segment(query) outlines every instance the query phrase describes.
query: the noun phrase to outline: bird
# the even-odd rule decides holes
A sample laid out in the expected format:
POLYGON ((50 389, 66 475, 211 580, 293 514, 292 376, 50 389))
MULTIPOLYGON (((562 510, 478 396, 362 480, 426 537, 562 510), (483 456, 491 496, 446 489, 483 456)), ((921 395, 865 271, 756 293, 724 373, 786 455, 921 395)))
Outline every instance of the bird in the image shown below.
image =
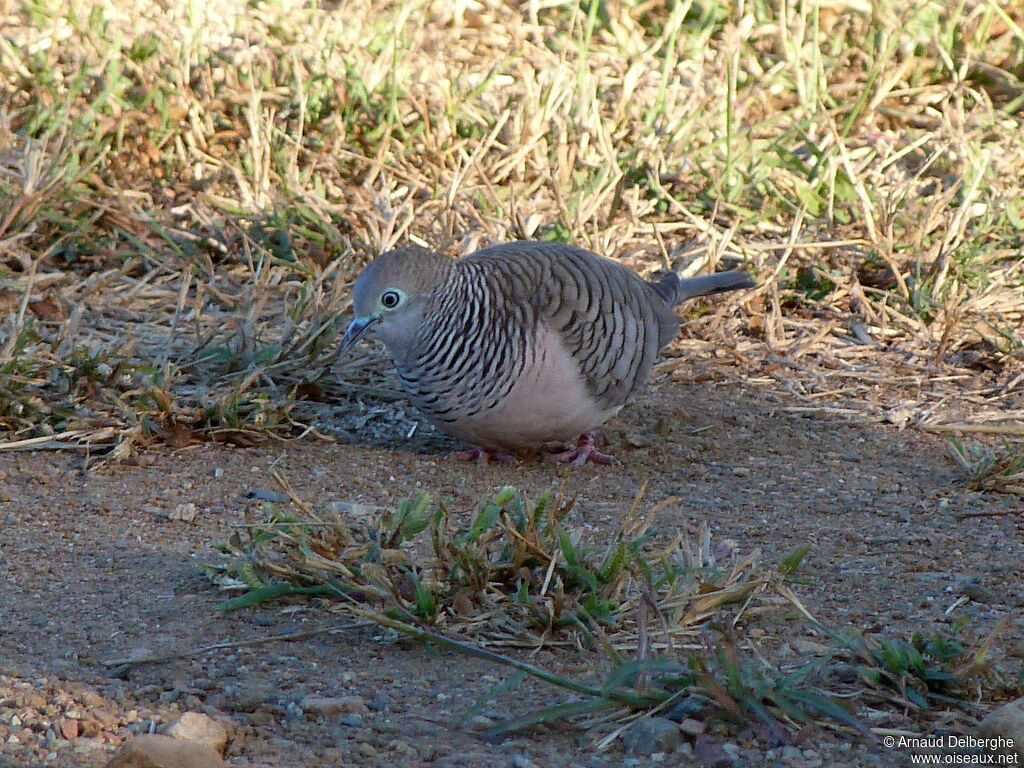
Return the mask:
POLYGON ((410 402, 435 428, 475 447, 450 454, 462 459, 513 461, 515 453, 549 444, 575 442, 573 447, 552 457, 560 462, 618 464, 618 459, 597 449, 593 430, 618 413, 632 394, 645 383, 660 350, 676 337, 680 323, 672 308, 690 298, 755 286, 748 272, 728 271, 686 278, 672 272, 657 281, 648 281, 624 265, 580 247, 556 242, 513 241, 487 247, 457 260, 418 246, 396 248, 373 259, 355 280, 352 291, 354 316, 339 345, 337 355, 345 355, 363 336, 383 341, 410 402))

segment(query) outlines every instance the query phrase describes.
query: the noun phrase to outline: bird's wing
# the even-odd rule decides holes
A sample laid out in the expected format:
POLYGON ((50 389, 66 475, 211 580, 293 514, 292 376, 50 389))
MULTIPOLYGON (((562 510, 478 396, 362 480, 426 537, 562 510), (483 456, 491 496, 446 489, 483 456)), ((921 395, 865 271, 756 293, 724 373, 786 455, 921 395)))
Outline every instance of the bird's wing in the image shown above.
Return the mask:
POLYGON ((491 261, 488 273, 496 280, 493 289, 512 307, 531 306, 535 311, 535 322, 542 322, 558 333, 577 365, 589 392, 604 406, 611 408, 621 406, 633 391, 644 383, 661 346, 669 342, 678 330, 678 323, 671 309, 653 287, 626 267, 585 250, 564 244, 516 242, 485 249, 467 258, 491 261))

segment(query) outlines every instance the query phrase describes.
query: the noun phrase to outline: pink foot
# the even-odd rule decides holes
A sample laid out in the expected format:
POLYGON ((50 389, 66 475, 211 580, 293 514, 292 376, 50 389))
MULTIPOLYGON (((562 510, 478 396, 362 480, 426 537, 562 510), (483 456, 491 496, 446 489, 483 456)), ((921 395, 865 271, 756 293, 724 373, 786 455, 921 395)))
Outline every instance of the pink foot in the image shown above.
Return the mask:
POLYGON ((490 461, 494 461, 504 463, 515 463, 515 458, 508 454, 504 454, 477 446, 469 450, 457 451, 448 454, 446 458, 451 460, 466 461, 475 461, 482 465, 487 465, 490 461))
POLYGON ((605 465, 618 465, 622 463, 613 456, 601 452, 596 449, 593 432, 586 432, 579 437, 575 448, 559 453, 553 454, 551 458, 555 461, 561 463, 570 462, 576 466, 581 466, 589 460, 594 463, 605 465))

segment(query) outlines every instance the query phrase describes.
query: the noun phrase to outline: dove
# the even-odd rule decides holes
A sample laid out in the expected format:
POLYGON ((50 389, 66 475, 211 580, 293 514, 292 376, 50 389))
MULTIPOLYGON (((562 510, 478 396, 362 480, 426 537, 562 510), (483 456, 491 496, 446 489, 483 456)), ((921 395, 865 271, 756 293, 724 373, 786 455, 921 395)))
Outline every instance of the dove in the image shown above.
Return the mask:
POLYGON ((593 430, 618 413, 632 394, 645 383, 660 350, 673 340, 680 326, 673 307, 693 297, 754 286, 747 272, 731 271, 687 278, 671 273, 657 281, 647 281, 625 266, 584 249, 561 243, 515 241, 488 247, 456 260, 420 247, 399 248, 376 257, 355 280, 352 297, 355 315, 338 348, 342 356, 364 336, 380 339, 386 347, 410 402, 435 428, 475 447, 452 455, 461 458, 511 460, 512 453, 549 443, 575 441, 574 447, 553 457, 562 462, 617 464, 616 458, 597 450, 593 430))

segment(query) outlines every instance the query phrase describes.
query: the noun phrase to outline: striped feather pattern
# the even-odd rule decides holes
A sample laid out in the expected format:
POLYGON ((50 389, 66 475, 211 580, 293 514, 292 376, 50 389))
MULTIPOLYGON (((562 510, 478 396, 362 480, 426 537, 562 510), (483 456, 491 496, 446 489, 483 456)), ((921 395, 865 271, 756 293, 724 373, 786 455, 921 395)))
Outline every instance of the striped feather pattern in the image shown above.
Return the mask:
POLYGON ((406 358, 395 362, 413 405, 438 424, 451 424, 497 407, 527 370, 531 370, 544 350, 538 350, 535 343, 541 323, 559 335, 577 365, 587 391, 601 409, 616 409, 645 381, 659 349, 674 336, 679 325, 669 305, 654 287, 623 266, 578 248, 560 244, 517 242, 488 248, 454 262, 453 277, 433 290, 406 358))

